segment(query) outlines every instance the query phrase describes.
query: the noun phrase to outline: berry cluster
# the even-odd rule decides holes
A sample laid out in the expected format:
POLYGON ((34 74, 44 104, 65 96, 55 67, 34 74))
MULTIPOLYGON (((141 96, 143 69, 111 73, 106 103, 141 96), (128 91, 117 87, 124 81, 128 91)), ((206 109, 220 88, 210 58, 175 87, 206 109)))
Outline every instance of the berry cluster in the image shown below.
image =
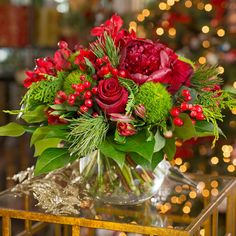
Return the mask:
MULTIPOLYGON (((90 82, 84 79, 86 78, 83 74, 82 76, 81 74, 80 79, 83 83, 74 84, 70 85, 75 92, 71 94, 67 95, 64 91, 58 91, 57 95, 55 99, 54 104, 61 104, 66 102, 71 106, 75 105, 76 103, 80 104, 78 114, 82 113, 86 113, 88 112, 90 108, 92 108, 94 104, 93 97, 97 92, 97 88, 96 86, 92 88, 91 87, 91 82, 90 82)), ((98 113, 94 112, 91 114, 94 116, 98 116, 98 113)))
POLYGON ((119 76, 124 78, 125 76, 126 78, 126 72, 123 70, 118 70, 118 69, 113 67, 110 62, 108 56, 104 56, 104 57, 96 59, 97 74, 93 75, 93 79, 97 80, 98 78, 102 78, 106 77, 106 78, 119 76))
POLYGON ((202 107, 199 105, 198 104, 194 105, 188 102, 192 100, 192 98, 190 92, 191 91, 184 89, 186 90, 182 90, 182 95, 184 99, 184 100, 180 105, 179 107, 173 107, 170 112, 171 116, 174 117, 173 120, 174 124, 179 127, 184 125, 184 121, 178 116, 182 113, 188 112, 188 116, 189 115, 191 119, 193 124, 197 123, 196 122, 196 120, 205 120, 205 116, 204 116, 202 107))

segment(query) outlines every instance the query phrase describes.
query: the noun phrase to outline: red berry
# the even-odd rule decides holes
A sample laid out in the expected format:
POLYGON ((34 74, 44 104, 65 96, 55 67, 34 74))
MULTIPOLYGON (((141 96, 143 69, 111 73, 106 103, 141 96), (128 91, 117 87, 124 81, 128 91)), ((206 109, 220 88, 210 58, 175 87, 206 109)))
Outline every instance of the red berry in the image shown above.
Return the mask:
POLYGON ((199 113, 203 113, 201 112, 203 111, 201 106, 199 105, 195 105, 194 108, 195 111, 199 113))
POLYGON ((87 99, 91 98, 92 96, 92 92, 90 91, 86 91, 84 94, 84 98, 87 99))
POLYGON ((205 120, 205 117, 203 113, 197 113, 196 118, 198 120, 205 120))
POLYGON ((54 103, 55 104, 62 104, 62 103, 61 99, 57 98, 55 98, 54 103))
POLYGON ((114 68, 112 68, 111 71, 112 75, 117 75, 118 73, 118 69, 114 68))
POLYGON ((97 94, 98 90, 98 87, 93 87, 91 91, 92 91, 93 94, 97 94))
POLYGON ((109 68, 107 66, 103 66, 100 71, 102 75, 105 75, 109 73, 109 68))
POLYGON ((184 100, 187 101, 187 102, 192 100, 192 99, 191 95, 187 96, 186 96, 184 100))
POLYGON ((103 61, 108 63, 109 61, 109 57, 108 56, 104 56, 102 59, 103 61))
POLYGON ((101 58, 97 58, 99 59, 96 59, 96 64, 99 66, 103 65, 101 64, 103 63, 101 58))
POLYGON ((188 109, 188 105, 190 105, 185 102, 184 102, 180 105, 181 111, 186 111, 188 109))
POLYGON ((92 76, 93 80, 98 80, 98 76, 95 74, 93 75, 92 76))
POLYGON ((182 89, 182 94, 185 98, 186 97, 191 95, 189 90, 185 89, 183 91, 182 89))
POLYGON ((78 91, 77 91, 73 94, 77 97, 80 96, 80 92, 78 91))
POLYGON ((93 106, 93 102, 92 99, 86 99, 84 104, 85 104, 86 107, 92 107, 93 106))
POLYGON ((191 119, 192 124, 195 125, 196 123, 197 122, 193 119, 191 119))
POLYGON ((85 75, 81 75, 80 78, 81 81, 83 81, 87 78, 86 77, 85 75))
POLYGON ((67 96, 65 92, 64 91, 60 91, 57 93, 60 98, 64 100, 68 99, 67 98, 67 96))
POLYGON ((98 117, 100 115, 96 112, 93 112, 92 115, 94 117, 98 117))
POLYGON ((92 84, 88 81, 85 81, 84 84, 85 88, 89 88, 91 85, 92 84))
POLYGON ((175 117, 179 116, 180 112, 180 111, 177 107, 173 107, 170 112, 171 115, 175 117))
POLYGON ((85 86, 82 84, 78 84, 76 90, 76 91, 81 92, 83 92, 85 90, 85 86))
POLYGON ((190 114, 191 117, 196 117, 197 113, 195 110, 192 110, 190 114))
POLYGON ((69 47, 68 46, 67 42, 63 41, 59 41, 58 43, 58 47, 61 49, 65 49, 69 47))
POLYGON ((88 111, 89 108, 87 106, 83 105, 81 106, 80 107, 80 111, 83 113, 89 112, 88 111))
POLYGON ((77 86, 79 86, 77 84, 73 84, 71 85, 72 89, 77 90, 77 86))
POLYGON ((118 75, 119 73, 119 77, 120 76, 124 78, 125 76, 126 78, 126 72, 124 70, 120 70, 122 71, 119 71, 118 75))
POLYGON ((193 105, 191 104, 187 104, 188 106, 188 110, 193 110, 193 105))
POLYGON ((67 99, 68 104, 73 105, 74 105, 76 97, 74 94, 70 94, 68 97, 68 101, 67 99))
POLYGON ((179 127, 183 125, 184 123, 182 119, 178 117, 175 117, 173 121, 176 126, 180 126, 179 127))

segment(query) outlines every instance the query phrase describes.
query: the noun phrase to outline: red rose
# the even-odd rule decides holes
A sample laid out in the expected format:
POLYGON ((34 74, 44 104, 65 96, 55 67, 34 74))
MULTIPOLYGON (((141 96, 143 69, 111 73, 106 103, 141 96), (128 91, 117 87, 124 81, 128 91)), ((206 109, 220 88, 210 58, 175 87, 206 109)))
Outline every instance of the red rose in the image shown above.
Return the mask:
POLYGON ((119 84, 118 80, 114 78, 113 78, 108 79, 99 81, 97 94, 96 101, 100 108, 101 107, 106 114, 116 113, 123 113, 125 112, 125 108, 128 100, 128 93, 126 89, 119 84))
POLYGON ((137 40, 130 40, 128 44, 122 49, 121 56, 121 61, 119 69, 126 70, 132 80, 133 80, 138 84, 142 84, 149 81, 158 82, 168 85, 168 91, 173 94, 183 85, 190 86, 190 78, 193 72, 193 69, 191 65, 180 60, 179 60, 177 55, 169 48, 159 43, 155 43, 150 40, 135 39, 137 40))

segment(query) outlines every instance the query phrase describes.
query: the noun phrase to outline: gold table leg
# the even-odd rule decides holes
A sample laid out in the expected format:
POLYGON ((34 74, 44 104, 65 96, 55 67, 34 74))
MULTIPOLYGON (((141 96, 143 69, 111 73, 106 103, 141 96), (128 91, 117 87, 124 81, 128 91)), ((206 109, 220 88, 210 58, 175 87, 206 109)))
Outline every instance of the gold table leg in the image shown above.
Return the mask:
POLYGON ((2 218, 2 223, 3 229, 2 233, 3 231, 3 236, 11 236, 11 222, 10 217, 4 216, 2 218))
POLYGON ((212 222, 212 236, 218 236, 218 209, 216 209, 213 211, 212 222))
POLYGON ((80 226, 76 225, 73 225, 72 228, 72 236, 80 236, 80 226))

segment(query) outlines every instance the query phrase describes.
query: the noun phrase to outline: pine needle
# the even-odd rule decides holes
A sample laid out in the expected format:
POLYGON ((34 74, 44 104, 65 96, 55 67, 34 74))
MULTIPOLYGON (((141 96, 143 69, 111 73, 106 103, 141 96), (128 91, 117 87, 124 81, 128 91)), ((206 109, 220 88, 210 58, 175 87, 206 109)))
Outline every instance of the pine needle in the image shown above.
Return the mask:
POLYGON ((77 155, 79 157, 83 157, 93 152, 104 140, 106 136, 106 134, 108 130, 108 124, 106 124, 103 117, 101 116, 95 118, 93 117, 83 115, 83 116, 77 119, 72 120, 72 124, 70 126, 71 131, 68 136, 68 140, 71 144, 69 148, 69 152, 73 155, 77 155))

